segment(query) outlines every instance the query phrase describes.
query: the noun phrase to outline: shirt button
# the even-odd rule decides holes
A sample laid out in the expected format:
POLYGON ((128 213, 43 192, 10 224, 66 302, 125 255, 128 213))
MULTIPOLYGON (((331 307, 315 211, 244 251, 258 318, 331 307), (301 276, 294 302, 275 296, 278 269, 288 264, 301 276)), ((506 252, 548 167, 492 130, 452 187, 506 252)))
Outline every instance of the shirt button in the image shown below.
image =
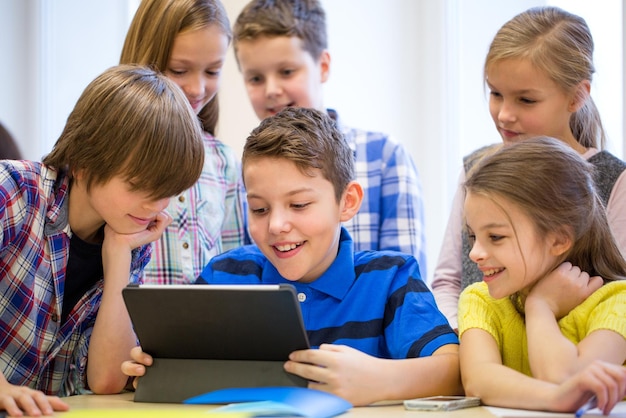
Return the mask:
POLYGON ((183 203, 185 201, 185 197, 182 195, 178 197, 179 202, 183 203))
POLYGON ((59 319, 57 314, 55 312, 53 315, 52 313, 51 320, 54 322, 58 322, 59 319))
POLYGON ((185 250, 189 248, 189 244, 186 242, 182 244, 183 249, 185 249, 185 250))
POLYGON ((305 302, 307 298, 306 294, 304 293, 298 293, 297 297, 299 302, 305 302))

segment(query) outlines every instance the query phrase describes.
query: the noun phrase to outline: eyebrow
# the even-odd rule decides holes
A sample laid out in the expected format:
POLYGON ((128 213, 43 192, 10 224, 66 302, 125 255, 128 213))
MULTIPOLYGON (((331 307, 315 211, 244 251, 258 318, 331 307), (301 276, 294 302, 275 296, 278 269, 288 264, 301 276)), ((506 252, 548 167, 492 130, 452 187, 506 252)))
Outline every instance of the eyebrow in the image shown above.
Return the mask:
MULTIPOLYGON (((285 196, 293 196, 301 193, 310 192, 315 192, 315 189, 307 187, 306 188, 302 188, 293 190, 288 192, 285 196)), ((248 197, 251 198, 256 198, 263 199, 263 197, 259 195, 255 194, 248 193, 248 197)))
MULTIPOLYGON (((196 63, 191 60, 190 60, 182 58, 171 57, 169 61, 169 65, 173 62, 177 64, 184 64, 188 65, 190 64, 194 64, 196 63)), ((223 65, 225 60, 221 59, 216 60, 216 61, 208 63, 206 66, 212 67, 214 66, 223 65)))
POLYGON ((480 230, 490 229, 499 228, 505 228, 509 226, 508 224, 501 223, 497 223, 493 222, 485 225, 480 228, 480 230))
MULTIPOLYGON (((501 223, 497 223, 493 222, 482 226, 477 230, 482 230, 500 228, 505 228, 509 227, 509 224, 501 223)), ((467 224, 465 225, 468 230, 476 231, 476 229, 475 228, 471 228, 469 224, 465 223, 467 224)))
MULTIPOLYGON (((523 89, 521 90, 514 90, 513 93, 518 95, 522 95, 532 93, 534 93, 538 91, 537 89, 523 89)), ((497 88, 487 81, 486 83, 490 90, 502 90, 497 88)))

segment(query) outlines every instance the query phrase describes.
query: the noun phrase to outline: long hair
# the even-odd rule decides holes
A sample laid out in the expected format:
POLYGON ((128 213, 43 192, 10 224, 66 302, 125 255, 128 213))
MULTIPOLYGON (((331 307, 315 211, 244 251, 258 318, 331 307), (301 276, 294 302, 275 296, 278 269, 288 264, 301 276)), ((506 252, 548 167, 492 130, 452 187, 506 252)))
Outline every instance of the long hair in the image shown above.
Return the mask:
MULTIPOLYGON (((519 14, 511 19, 500 28, 490 45, 484 66, 484 80, 486 81, 489 68, 502 60, 519 58, 529 60, 531 64, 544 73, 566 93, 572 92, 584 80, 592 81, 592 76, 595 71, 593 60, 594 42, 588 26, 583 18, 556 7, 535 7, 519 14)), ((570 121, 570 127, 574 136, 580 144, 587 148, 592 147, 603 149, 606 141, 605 133, 598 110, 592 98, 589 95, 580 109, 572 114, 570 121)))
POLYGON ((513 203, 533 221, 539 235, 557 231, 568 233, 573 244, 559 262, 568 261, 591 275, 599 275, 606 281, 626 278, 626 262, 621 254, 607 221, 605 208, 595 189, 593 177, 593 166, 563 142, 549 137, 537 137, 509 145, 484 158, 471 173, 465 182, 466 191, 493 199, 501 198, 513 203))
MULTIPOLYGON (((227 37, 229 42, 233 39, 230 27, 230 21, 222 3, 218 0, 143 0, 140 5, 130 25, 124 44, 120 60, 120 64, 136 64, 149 65, 162 72, 166 71, 172 52, 174 40, 179 33, 201 29, 210 26, 217 25, 227 37)), ((219 102, 217 93, 213 98, 200 112, 198 116, 206 132, 215 135, 219 114, 219 102)))

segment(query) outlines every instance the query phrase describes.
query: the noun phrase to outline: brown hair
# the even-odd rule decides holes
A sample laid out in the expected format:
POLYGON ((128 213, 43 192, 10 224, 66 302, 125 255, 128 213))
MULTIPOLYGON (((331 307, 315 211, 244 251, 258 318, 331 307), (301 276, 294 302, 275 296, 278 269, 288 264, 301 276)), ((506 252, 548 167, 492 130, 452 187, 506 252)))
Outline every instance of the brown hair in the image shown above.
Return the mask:
POLYGON ((4 125, 0 123, 0 159, 10 159, 17 160, 22 159, 22 156, 18 146, 14 138, 4 125))
MULTIPOLYGON (((140 5, 130 25, 124 44, 120 60, 120 64, 135 64, 150 65, 162 72, 166 70, 171 56, 174 40, 179 33, 201 29, 216 24, 228 38, 229 42, 233 38, 227 13, 219 0, 143 0, 140 5)), ((210 102, 202 109, 198 115, 205 131, 215 135, 219 114, 219 103, 217 93, 210 102)))
MULTIPOLYGON (((544 73, 567 93, 573 92, 580 82, 587 80, 591 81, 595 70, 593 62, 594 43, 589 28, 583 18, 556 7, 535 7, 519 14, 503 25, 495 36, 489 48, 484 67, 484 78, 486 82, 488 69, 494 64, 506 59, 517 58, 529 60, 531 64, 544 73)), ((591 97, 587 97, 583 106, 571 116, 570 127, 574 136, 580 144, 586 147, 604 148, 606 140, 604 130, 599 113, 591 97)))
POLYGON ((569 261, 591 275, 599 275, 606 281, 626 278, 626 262, 621 254, 607 222, 606 211, 595 189, 593 178, 593 166, 563 142, 549 137, 536 137, 500 148, 497 152, 484 158, 471 173, 465 183, 466 191, 493 199, 502 198, 518 206, 534 223, 539 235, 554 231, 562 231, 570 235, 572 246, 560 262, 569 261))
POLYGON ((242 161, 242 167, 244 171, 248 161, 260 158, 279 158, 286 159, 295 163, 302 173, 310 175, 310 169, 319 169, 324 177, 333 184, 336 199, 338 203, 349 182, 354 179, 354 159, 353 154, 343 135, 337 128, 333 120, 325 113, 313 109, 288 107, 276 114, 263 120, 258 127, 252 131, 244 146, 242 161))
POLYGON ((275 37, 280 36, 297 37, 302 40, 304 50, 310 53, 316 61, 327 47, 327 34, 325 12, 318 0, 252 0, 244 8, 238 16, 233 27, 233 45, 236 53, 238 44, 241 40, 253 40, 262 37, 275 37))
POLYGON ((81 95, 69 116, 63 131, 50 153, 42 161, 50 166, 73 173, 83 169, 87 190, 94 184, 102 184, 119 174, 132 185, 132 189, 144 191, 156 199, 173 196, 192 186, 199 178, 204 160, 204 153, 201 130, 198 120, 186 98, 176 84, 165 76, 146 67, 126 65, 120 65, 107 70, 90 83, 81 95))

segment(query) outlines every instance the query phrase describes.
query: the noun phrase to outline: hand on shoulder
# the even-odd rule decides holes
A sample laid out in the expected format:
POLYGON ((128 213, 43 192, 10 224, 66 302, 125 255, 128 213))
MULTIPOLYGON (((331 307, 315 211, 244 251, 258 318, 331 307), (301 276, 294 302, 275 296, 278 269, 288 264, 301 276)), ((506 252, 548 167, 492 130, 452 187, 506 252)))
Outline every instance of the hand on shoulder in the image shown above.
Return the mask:
POLYGON ((537 282, 530 292, 526 300, 527 312, 529 312, 529 304, 534 304, 539 303, 548 305, 550 309, 554 314, 557 320, 565 316, 573 309, 580 304, 603 285, 602 277, 596 276, 591 277, 587 272, 581 270, 578 266, 574 266, 569 262, 564 262, 551 272, 537 282))

